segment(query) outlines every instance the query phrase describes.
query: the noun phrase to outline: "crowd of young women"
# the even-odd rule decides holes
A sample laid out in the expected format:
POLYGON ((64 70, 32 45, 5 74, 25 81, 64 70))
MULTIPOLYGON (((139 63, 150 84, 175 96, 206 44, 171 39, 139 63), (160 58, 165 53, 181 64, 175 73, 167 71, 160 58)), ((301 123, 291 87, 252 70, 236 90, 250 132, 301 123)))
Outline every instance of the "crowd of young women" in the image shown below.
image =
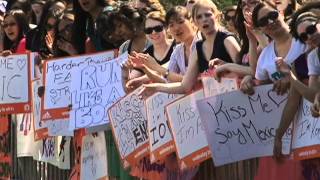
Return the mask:
MULTIPOLYGON (((197 85, 199 75, 211 69, 215 69, 215 78, 219 79, 229 73, 241 79, 240 88, 244 93, 251 94, 255 92, 253 86, 272 83, 277 94, 288 93, 288 100, 283 112, 279 127, 276 131, 274 149, 274 158, 259 158, 259 169, 255 170, 258 159, 239 162, 229 166, 239 179, 311 179, 320 179, 320 164, 318 159, 295 162, 283 156, 281 152, 281 139, 294 117, 302 97, 313 103, 311 110, 314 117, 320 117, 320 2, 300 2, 285 0, 239 0, 237 5, 227 7, 221 11, 211 0, 187 0, 184 4, 167 9, 157 0, 114 1, 110 0, 75 0, 71 1, 63 0, 32 0, 30 1, 10 1, 7 6, 7 12, 3 14, 0 49, 3 56, 30 51, 39 52, 43 61, 51 58, 62 57, 115 49, 119 49, 120 54, 128 52, 130 56, 122 71, 122 77, 127 93, 142 85, 146 91, 158 91, 170 93, 188 93, 197 85), (252 168, 249 175, 244 175, 248 168, 252 168)), ((131 179, 135 178, 156 179, 220 179, 230 177, 225 171, 214 167, 211 160, 203 163, 199 166, 183 171, 179 170, 175 156, 171 155, 165 161, 152 164, 148 158, 143 159, 136 167, 132 167, 130 171, 122 168, 111 131, 106 131, 108 158, 109 175, 111 179, 131 179)))

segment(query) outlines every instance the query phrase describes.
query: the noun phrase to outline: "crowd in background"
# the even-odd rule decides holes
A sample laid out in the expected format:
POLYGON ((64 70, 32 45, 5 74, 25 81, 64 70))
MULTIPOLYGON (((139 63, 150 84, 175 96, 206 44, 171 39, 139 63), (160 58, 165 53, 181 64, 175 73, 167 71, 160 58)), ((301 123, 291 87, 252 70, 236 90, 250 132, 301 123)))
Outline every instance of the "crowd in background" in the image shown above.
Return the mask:
MULTIPOLYGON (((115 49, 119 49, 120 54, 128 52, 130 56, 122 71, 122 77, 127 93, 142 85, 146 91, 157 91, 171 93, 189 93, 198 82, 198 76, 210 69, 216 70, 214 75, 217 80, 229 73, 241 79, 240 88, 245 94, 254 94, 254 86, 271 83, 278 94, 288 93, 288 100, 283 112, 280 124, 276 132, 273 158, 260 158, 259 167, 266 168, 279 165, 286 166, 293 172, 281 172, 281 168, 266 174, 260 174, 260 170, 254 173, 257 177, 261 176, 268 177, 273 175, 287 179, 303 178, 308 179, 320 179, 320 161, 316 159, 299 162, 290 160, 283 156, 281 152, 282 144, 281 139, 294 117, 302 97, 313 103, 311 110, 313 116, 318 117, 320 112, 320 1, 309 2, 290 0, 239 0, 237 5, 219 9, 211 0, 188 0, 183 4, 169 8, 165 7, 157 0, 142 0, 124 1, 102 0, 37 0, 13 1, 0 1, 1 28, 0 37, 0 50, 4 57, 13 53, 23 53, 27 51, 38 52, 43 60, 38 62, 40 66, 45 61, 52 58, 71 56, 115 49)), ((170 156, 163 162, 151 165, 148 159, 143 159, 140 164, 128 170, 123 170, 111 131, 106 131, 107 143, 109 175, 111 179, 131 179, 135 178, 158 179, 196 179, 200 172, 216 171, 210 159, 197 167, 183 171, 179 170, 175 156, 170 156), (161 166, 161 171, 146 170, 146 166, 161 166), (206 171, 201 170, 206 167, 206 171)))

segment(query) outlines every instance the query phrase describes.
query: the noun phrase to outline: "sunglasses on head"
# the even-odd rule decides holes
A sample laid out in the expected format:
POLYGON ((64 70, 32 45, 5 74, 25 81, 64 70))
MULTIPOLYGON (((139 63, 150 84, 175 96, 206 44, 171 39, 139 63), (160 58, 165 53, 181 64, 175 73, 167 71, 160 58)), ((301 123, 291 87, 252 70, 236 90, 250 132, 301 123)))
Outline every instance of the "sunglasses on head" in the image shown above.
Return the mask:
POLYGON ((306 26, 305 32, 301 33, 299 36, 300 39, 304 42, 306 42, 307 41, 309 37, 308 35, 312 35, 313 34, 317 31, 317 26, 316 28, 317 23, 314 23, 312 24, 307 27, 306 26))
POLYGON ((158 26, 146 28, 144 30, 145 34, 150 34, 154 31, 158 33, 163 31, 164 27, 162 25, 158 25, 158 26))
POLYGON ((273 22, 278 18, 279 14, 277 11, 273 11, 269 12, 265 17, 263 17, 259 20, 257 25, 259 26, 257 27, 264 27, 268 25, 269 24, 269 20, 273 20, 271 21, 273 22))
POLYGON ((1 26, 4 28, 6 28, 10 26, 11 27, 16 25, 16 23, 14 22, 10 22, 12 23, 5 23, 1 26))

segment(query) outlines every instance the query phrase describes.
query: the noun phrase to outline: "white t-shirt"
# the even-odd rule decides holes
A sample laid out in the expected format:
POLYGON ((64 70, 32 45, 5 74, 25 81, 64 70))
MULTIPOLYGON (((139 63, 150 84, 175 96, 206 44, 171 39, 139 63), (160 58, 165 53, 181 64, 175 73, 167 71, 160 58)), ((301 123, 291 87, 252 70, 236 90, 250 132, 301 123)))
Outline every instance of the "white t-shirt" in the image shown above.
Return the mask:
MULTIPOLYGON (((171 55, 169 63, 168 69, 170 72, 174 72, 178 74, 184 75, 186 73, 187 69, 185 54, 184 50, 185 46, 184 43, 177 44, 174 50, 171 55)), ((196 47, 196 43, 199 39, 200 38, 196 35, 194 39, 190 48, 190 52, 192 52, 196 47)))
MULTIPOLYGON (((256 79, 261 80, 267 80, 269 79, 273 81, 279 80, 277 78, 277 71, 275 62, 277 56, 275 52, 275 43, 273 40, 269 45, 265 47, 259 57, 256 71, 255 75, 256 79)), ((289 50, 287 55, 284 59, 287 64, 291 66, 292 63, 302 54, 307 50, 307 46, 301 43, 300 41, 293 38, 292 41, 290 50, 289 50)))
POLYGON ((320 60, 318 54, 318 48, 315 49, 309 53, 307 63, 308 61, 308 74, 309 76, 314 75, 320 75, 320 60))

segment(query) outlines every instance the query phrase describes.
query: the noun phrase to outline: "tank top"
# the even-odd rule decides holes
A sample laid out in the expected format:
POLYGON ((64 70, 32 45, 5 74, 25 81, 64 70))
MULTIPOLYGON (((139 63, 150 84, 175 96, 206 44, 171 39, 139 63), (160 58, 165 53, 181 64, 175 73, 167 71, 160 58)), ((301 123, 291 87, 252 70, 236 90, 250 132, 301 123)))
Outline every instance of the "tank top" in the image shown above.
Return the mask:
MULTIPOLYGON (((224 40, 228 37, 233 35, 232 34, 226 31, 218 31, 215 38, 213 46, 213 51, 211 56, 210 59, 218 58, 226 62, 231 63, 233 62, 224 44, 224 40)), ((203 44, 204 40, 203 40, 196 42, 196 46, 198 61, 199 72, 201 73, 205 71, 209 68, 209 62, 206 58, 203 49, 203 44)))
POLYGON ((154 52, 154 47, 153 45, 147 48, 144 52, 145 53, 146 53, 153 57, 158 63, 160 65, 167 64, 165 63, 169 62, 170 58, 176 44, 174 40, 171 45, 169 50, 166 55, 162 60, 159 60, 155 57, 154 52))

